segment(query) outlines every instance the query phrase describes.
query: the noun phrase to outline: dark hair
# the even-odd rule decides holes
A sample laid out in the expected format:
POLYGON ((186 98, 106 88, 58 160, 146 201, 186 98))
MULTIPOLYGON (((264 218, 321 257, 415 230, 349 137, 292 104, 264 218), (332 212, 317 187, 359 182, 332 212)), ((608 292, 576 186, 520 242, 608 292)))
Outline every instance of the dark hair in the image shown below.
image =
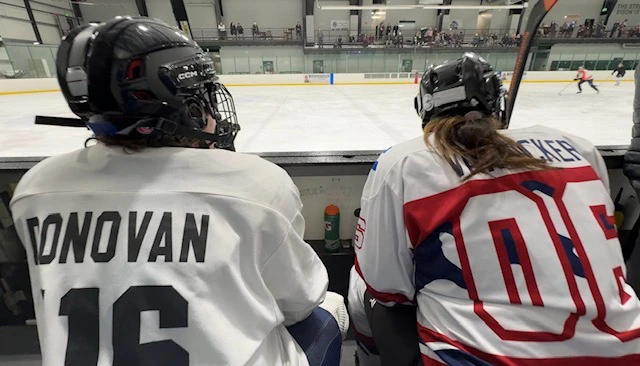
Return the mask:
MULTIPOLYGON (((109 136, 93 136, 84 141, 87 148, 90 142, 95 141, 102 143, 108 146, 121 146, 125 152, 131 153, 141 151, 146 148, 169 147, 209 148, 209 144, 207 144, 203 141, 198 139, 165 134, 158 131, 154 131, 147 135, 137 134, 135 137, 131 136, 117 136, 113 137, 109 136)), ((140 118, 121 115, 110 115, 106 114, 106 119, 115 124, 119 130, 136 122, 140 118)))
POLYGON ((467 180, 478 173, 487 173, 495 168, 512 169, 550 169, 551 167, 545 160, 533 157, 527 150, 514 140, 498 132, 501 124, 496 118, 489 116, 483 116, 478 112, 471 112, 465 116, 460 115, 456 116, 437 117, 425 125, 424 132, 425 142, 431 147, 455 169, 459 166, 454 162, 454 158, 458 157, 466 160, 472 169, 470 174, 463 179, 467 180), (433 139, 428 138, 433 134, 433 139))
POLYGON ((146 148, 167 147, 178 147, 201 148, 210 148, 204 141, 196 139, 175 136, 156 134, 152 134, 150 135, 138 138, 131 138, 97 137, 93 136, 85 141, 85 147, 87 147, 91 141, 96 141, 104 144, 108 146, 121 146, 125 152, 132 153, 141 151, 146 148))

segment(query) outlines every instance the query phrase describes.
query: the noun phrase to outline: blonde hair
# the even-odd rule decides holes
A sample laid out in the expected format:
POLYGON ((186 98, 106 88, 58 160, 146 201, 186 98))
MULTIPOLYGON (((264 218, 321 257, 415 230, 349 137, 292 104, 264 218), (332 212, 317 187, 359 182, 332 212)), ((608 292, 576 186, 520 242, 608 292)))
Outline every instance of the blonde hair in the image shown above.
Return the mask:
POLYGON ((510 169, 527 169, 534 170, 551 168, 547 161, 532 156, 527 150, 514 140, 498 132, 501 125, 499 121, 493 117, 484 116, 478 119, 470 119, 463 116, 452 116, 448 117, 438 117, 426 124, 424 131, 424 138, 427 145, 432 148, 454 169, 458 169, 458 164, 453 160, 457 157, 464 159, 471 168, 471 173, 465 177, 464 181, 479 173, 487 173, 495 168, 510 169), (433 134, 433 139, 428 138, 433 134))

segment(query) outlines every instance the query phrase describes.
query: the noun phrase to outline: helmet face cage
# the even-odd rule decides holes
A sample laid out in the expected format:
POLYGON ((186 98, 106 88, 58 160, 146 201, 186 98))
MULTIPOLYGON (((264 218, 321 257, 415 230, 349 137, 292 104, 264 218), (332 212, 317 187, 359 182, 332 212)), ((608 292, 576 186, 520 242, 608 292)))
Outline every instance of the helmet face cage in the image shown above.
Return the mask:
POLYGON ((491 78, 491 82, 495 84, 494 88, 497 92, 497 95, 495 96, 493 110, 493 116, 499 120, 503 129, 507 129, 509 125, 509 121, 506 110, 507 100, 507 92, 498 76, 494 74, 491 78))
POLYGON ((205 129, 208 123, 208 116, 212 116, 215 121, 215 128, 210 139, 205 140, 207 146, 235 151, 234 140, 240 128, 237 118, 234 101, 232 96, 225 86, 216 81, 212 82, 208 81, 190 89, 183 93, 178 93, 177 96, 182 97, 183 104, 179 111, 177 119, 183 125, 199 130, 205 129))
POLYGON ((240 128, 237 117, 235 106, 232 95, 224 85, 217 82, 215 82, 209 95, 213 112, 213 116, 216 122, 214 147, 224 149, 235 151, 234 141, 240 128))

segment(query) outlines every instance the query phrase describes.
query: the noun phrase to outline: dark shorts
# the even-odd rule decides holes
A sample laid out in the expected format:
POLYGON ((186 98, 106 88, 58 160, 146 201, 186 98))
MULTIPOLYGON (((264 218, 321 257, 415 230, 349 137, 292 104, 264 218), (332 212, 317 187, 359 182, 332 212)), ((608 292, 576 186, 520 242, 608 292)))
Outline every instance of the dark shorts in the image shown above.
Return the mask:
POLYGON ((342 341, 341 333, 337 322, 333 316, 327 311, 319 307, 317 307, 308 318, 291 326, 287 327, 290 333, 302 349, 306 355, 310 366, 337 366, 340 364, 342 341))

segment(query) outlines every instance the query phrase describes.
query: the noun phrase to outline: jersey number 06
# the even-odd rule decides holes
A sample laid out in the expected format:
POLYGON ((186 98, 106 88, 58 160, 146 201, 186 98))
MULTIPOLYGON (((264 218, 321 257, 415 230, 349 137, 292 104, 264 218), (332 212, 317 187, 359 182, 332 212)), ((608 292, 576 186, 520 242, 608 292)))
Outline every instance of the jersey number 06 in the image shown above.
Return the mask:
POLYGON ((574 337, 579 318, 588 316, 595 328, 624 342, 640 337, 640 329, 629 329, 630 324, 616 316, 608 317, 608 313, 619 312, 631 298, 631 291, 624 279, 622 257, 616 248, 618 241, 609 240, 617 237, 612 218, 606 211, 606 202, 600 181, 596 179, 574 182, 553 181, 549 184, 533 180, 523 181, 516 190, 484 192, 469 199, 454 227, 453 234, 469 296, 474 302, 474 311, 501 339, 519 341, 560 342, 574 337), (531 308, 517 307, 507 314, 500 308, 485 305, 491 303, 531 304, 536 309, 537 316, 547 320, 541 329, 520 329, 513 320, 532 315, 531 308), (471 213, 481 210, 489 217, 487 229, 480 230, 471 213), (464 244, 467 237, 475 237, 474 243, 486 243, 492 247, 464 244), (493 209, 496 200, 502 202, 498 209, 493 209))

